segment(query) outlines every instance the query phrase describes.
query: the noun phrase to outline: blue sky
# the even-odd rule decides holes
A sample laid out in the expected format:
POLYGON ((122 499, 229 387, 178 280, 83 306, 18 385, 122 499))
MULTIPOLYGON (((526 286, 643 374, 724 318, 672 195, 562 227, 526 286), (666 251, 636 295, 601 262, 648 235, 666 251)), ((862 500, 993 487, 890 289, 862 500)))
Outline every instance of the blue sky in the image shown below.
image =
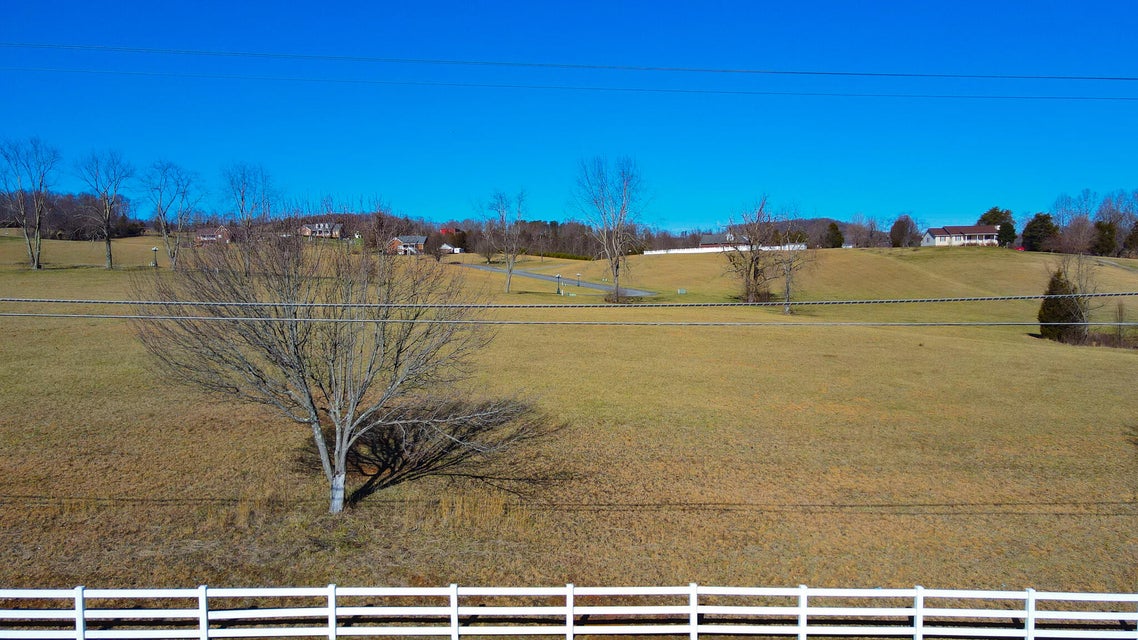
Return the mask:
MULTIPOLYGON (((475 217, 493 190, 527 190, 530 219, 576 218, 570 197, 579 160, 596 155, 635 157, 651 194, 642 221, 666 229, 721 226, 762 195, 805 216, 873 216, 886 223, 906 211, 924 225, 971 223, 991 205, 1012 209, 1020 225, 1064 191, 1138 189, 1138 81, 1102 81, 918 78, 670 72, 116 52, 104 50, 10 46, 34 44, 293 54, 316 56, 628 66, 933 74, 1138 76, 1138 2, 1112 2, 455 2, 21 2, 3 0, 0 24, 0 138, 38 136, 62 149, 68 164, 92 150, 118 149, 139 167, 163 157, 196 171, 216 190, 220 169, 236 162, 260 163, 289 198, 382 199, 399 213, 441 221, 475 217), (1019 96, 1033 99, 883 98, 882 94, 1019 96), (1116 97, 1131 100, 1045 100, 1042 96, 1116 97)), ((59 188, 79 189, 76 178, 63 176, 59 188)))

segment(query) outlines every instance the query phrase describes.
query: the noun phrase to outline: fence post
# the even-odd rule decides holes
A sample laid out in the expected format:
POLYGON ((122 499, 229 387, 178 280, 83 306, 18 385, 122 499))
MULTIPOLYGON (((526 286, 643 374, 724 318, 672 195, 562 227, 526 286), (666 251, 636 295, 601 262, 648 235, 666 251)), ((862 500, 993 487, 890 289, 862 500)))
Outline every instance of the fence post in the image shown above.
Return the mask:
POLYGON ((1036 610, 1035 590, 1031 588, 1026 589, 1025 610, 1025 640, 1034 640, 1035 634, 1035 618, 1036 610))
POLYGON ((85 640, 86 636, 85 613, 85 595, 83 586, 77 586, 75 589, 75 631, 77 640, 85 640))
POLYGON ((206 584, 198 586, 199 640, 209 640, 209 623, 208 588, 206 584))
POLYGON ((807 585, 799 585, 800 592, 798 598, 799 617, 798 624, 798 640, 808 640, 808 635, 807 631, 808 625, 808 614, 807 610, 808 604, 808 589, 807 585))
POLYGON ((458 609, 459 605, 458 590, 458 585, 455 583, 450 584, 451 630, 451 640, 459 640, 459 618, 458 609))
POLYGON ((328 585, 328 636, 329 640, 336 640, 337 636, 337 586, 333 583, 328 585))
POLYGON ((573 628, 577 617, 573 615, 573 583, 571 582, 565 586, 565 640, 573 640, 573 636, 575 632, 573 628))
POLYGON ((693 582, 689 584, 690 589, 689 598, 689 603, 690 611, 689 616, 690 634, 690 640, 698 640, 698 584, 693 582))
POLYGON ((923 640, 923 618, 924 600, 923 587, 919 585, 915 585, 913 627, 913 636, 914 640, 923 640))

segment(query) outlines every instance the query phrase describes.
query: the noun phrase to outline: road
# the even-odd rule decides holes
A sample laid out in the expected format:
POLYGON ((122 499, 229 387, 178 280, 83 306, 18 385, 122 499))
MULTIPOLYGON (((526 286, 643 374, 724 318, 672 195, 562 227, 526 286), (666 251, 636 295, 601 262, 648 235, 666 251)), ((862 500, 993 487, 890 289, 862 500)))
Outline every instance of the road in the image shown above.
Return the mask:
MULTIPOLYGON (((514 269, 513 277, 524 277, 556 283, 556 276, 535 273, 514 269)), ((623 295, 631 297, 647 297, 656 295, 655 292, 622 287, 623 295)), ((579 286, 584 289, 589 289, 607 292, 612 290, 611 285, 598 284, 582 281, 579 286)), ((506 273, 503 268, 479 264, 463 264, 465 267, 500 273, 506 273)), ((578 286, 576 279, 563 276, 561 280, 563 287, 578 286)))

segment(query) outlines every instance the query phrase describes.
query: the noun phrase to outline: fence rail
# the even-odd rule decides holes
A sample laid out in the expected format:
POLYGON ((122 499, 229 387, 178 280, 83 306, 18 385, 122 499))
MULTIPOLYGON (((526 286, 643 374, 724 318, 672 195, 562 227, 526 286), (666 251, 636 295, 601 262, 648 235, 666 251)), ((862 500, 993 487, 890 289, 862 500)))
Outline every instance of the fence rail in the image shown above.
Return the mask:
POLYGON ((114 589, 0 589, 0 638, 43 639, 177 639, 296 637, 325 638, 428 636, 455 639, 466 636, 544 636, 565 638, 630 635, 685 636, 697 640, 701 635, 776 636, 806 640, 812 636, 872 638, 1019 638, 1024 640, 1079 638, 1138 640, 1138 593, 1120 594, 922 589, 751 588, 692 585, 670 587, 561 587, 523 588, 447 586, 434 588, 366 587, 278 588, 114 589))

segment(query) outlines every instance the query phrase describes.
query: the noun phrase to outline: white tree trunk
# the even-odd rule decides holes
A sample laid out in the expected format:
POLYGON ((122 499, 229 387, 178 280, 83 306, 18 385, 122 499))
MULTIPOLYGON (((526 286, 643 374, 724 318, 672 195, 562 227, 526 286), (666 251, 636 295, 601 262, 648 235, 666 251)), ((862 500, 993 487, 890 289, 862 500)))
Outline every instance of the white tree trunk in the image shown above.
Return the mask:
POLYGON ((332 478, 330 494, 330 513, 338 513, 342 512, 344 505, 346 474, 342 471, 335 474, 332 478))

